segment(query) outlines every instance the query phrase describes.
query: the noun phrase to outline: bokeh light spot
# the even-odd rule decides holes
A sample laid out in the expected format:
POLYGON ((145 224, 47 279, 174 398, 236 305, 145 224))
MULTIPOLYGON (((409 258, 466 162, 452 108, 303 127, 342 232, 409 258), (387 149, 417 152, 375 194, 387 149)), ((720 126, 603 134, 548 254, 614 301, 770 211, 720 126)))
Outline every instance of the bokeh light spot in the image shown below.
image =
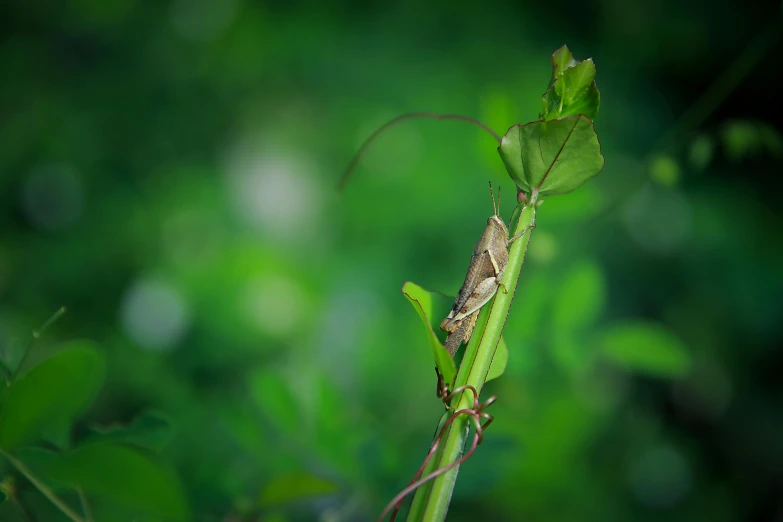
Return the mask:
POLYGON ((128 335, 141 347, 151 350, 165 351, 173 348, 180 342, 190 324, 190 316, 188 308, 183 298, 175 287, 164 281, 149 277, 145 277, 137 280, 126 290, 121 307, 121 318, 123 326, 128 335))
POLYGON ((277 274, 266 274, 248 282, 241 300, 245 314, 259 329, 268 334, 278 336, 284 336, 293 332, 299 325, 303 316, 305 315, 306 297, 300 286, 290 278, 277 274))
POLYGON ((293 156, 273 156, 249 150, 248 146, 241 145, 230 154, 227 168, 232 197, 241 216, 247 223, 274 238, 290 242, 304 236, 305 231, 313 226, 320 207, 320 197, 314 183, 313 168, 304 161, 293 156))
POLYGON ((663 186, 670 187, 677 185, 680 179, 680 167, 676 160, 670 156, 660 155, 652 159, 649 169, 650 177, 655 181, 663 186))

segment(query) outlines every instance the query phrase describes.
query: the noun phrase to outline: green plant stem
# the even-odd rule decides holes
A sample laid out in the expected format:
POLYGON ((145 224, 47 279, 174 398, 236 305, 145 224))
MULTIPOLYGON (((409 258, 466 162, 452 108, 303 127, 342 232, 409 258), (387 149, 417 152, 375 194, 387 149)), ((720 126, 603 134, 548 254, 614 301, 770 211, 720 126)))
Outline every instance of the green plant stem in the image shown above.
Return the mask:
POLYGON ((0 450, 0 454, 4 457, 48 499, 69 518, 75 522, 87 522, 74 511, 61 499, 50 490, 45 484, 40 481, 24 463, 2 450, 0 450))
POLYGON ((58 310, 43 324, 39 330, 32 332, 32 336, 24 350, 15 370, 13 371, 8 379, 9 384, 15 381, 24 365, 33 346, 47 328, 51 326, 55 322, 66 312, 66 307, 64 306, 58 310))
MULTIPOLYGON (((501 287, 489 306, 484 306, 458 372, 454 387, 470 384, 480 393, 486 378, 511 306, 532 230, 530 229, 511 245, 508 264, 502 279, 508 294, 501 287)), ((412 522, 445 520, 458 471, 458 466, 416 490, 407 519, 412 522)), ((435 470, 445 468, 460 458, 468 441, 470 422, 469 416, 463 415, 451 422, 441 441, 439 450, 425 470, 425 475, 435 470)), ((514 234, 535 223, 535 196, 529 205, 521 212, 514 234)), ((453 400, 451 406, 456 410, 473 407, 473 394, 465 391, 453 400)))

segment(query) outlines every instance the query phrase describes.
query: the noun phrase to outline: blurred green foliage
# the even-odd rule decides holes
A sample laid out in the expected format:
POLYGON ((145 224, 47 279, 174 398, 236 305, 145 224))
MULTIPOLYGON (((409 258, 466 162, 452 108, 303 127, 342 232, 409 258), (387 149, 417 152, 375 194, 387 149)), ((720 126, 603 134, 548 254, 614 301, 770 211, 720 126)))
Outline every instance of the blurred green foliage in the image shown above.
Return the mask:
MULTIPOLYGON (((491 138, 459 122, 410 122, 389 132, 368 154, 342 196, 332 190, 354 150, 376 126, 404 111, 427 110, 476 116, 499 132, 537 117, 550 74, 549 53, 566 41, 578 56, 592 56, 600 72, 602 107, 596 125, 606 163, 603 174, 571 194, 545 200, 506 328, 509 357, 507 371, 484 392, 500 395, 483 445, 461 470, 448 520, 769 520, 780 514, 783 425, 780 378, 783 302, 781 254, 779 106, 747 102, 767 80, 767 67, 747 68, 726 100, 710 106, 710 116, 659 145, 661 137, 742 51, 778 17, 779 6, 673 2, 660 4, 609 2, 596 11, 583 6, 554 16, 549 7, 500 2, 460 9, 406 1, 358 7, 352 3, 219 1, 30 3, 12 0, 0 6, 3 39, 0 43, 0 357, 10 373, 24 363, 12 386, 2 390, 1 446, 33 473, 51 476, 48 487, 79 513, 78 482, 96 520, 294 521, 370 520, 412 476, 425 454, 443 405, 433 395, 432 356, 417 320, 398 290, 406 279, 451 295, 460 287, 468 255, 491 210, 485 180, 514 193, 491 138), (63 304, 70 310, 21 358, 32 332, 63 304), (20 396, 41 407, 15 408, 20 396)), ((5 458, 0 457, 0 521, 66 521, 66 517, 5 458)), ((768 47, 751 46, 757 65, 779 54, 779 41, 764 37, 768 47)))

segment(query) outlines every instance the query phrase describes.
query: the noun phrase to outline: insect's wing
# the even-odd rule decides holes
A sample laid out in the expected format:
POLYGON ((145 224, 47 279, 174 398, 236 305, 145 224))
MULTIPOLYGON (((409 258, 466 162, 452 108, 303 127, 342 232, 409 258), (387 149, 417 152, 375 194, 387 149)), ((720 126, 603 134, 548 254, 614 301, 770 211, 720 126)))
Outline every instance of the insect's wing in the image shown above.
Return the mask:
POLYGON ((474 254, 471 255, 471 260, 468 271, 462 286, 459 291, 451 310, 440 326, 443 331, 454 332, 458 326, 453 324, 455 320, 460 319, 455 316, 463 307, 470 297, 477 283, 478 270, 477 267, 481 262, 481 258, 486 253, 474 254))
POLYGON ((467 344, 469 341, 473 332, 478 316, 478 309, 476 311, 461 319, 454 322, 455 330, 447 336, 444 347, 448 350, 449 354, 453 356, 459 348, 462 343, 467 344))
POLYGON ((459 326, 454 325, 454 321, 462 319, 485 304, 494 294, 497 286, 495 272, 487 252, 474 256, 464 283, 447 318, 441 324, 441 329, 452 332, 459 326))

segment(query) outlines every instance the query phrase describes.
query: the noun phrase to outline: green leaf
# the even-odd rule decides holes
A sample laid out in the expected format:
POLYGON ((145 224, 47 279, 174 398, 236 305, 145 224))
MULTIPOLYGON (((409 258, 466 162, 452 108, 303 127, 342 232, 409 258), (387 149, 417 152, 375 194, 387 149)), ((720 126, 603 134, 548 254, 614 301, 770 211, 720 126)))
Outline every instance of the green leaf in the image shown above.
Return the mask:
MULTIPOLYGON (((563 83, 567 86, 563 91, 566 104, 574 104, 580 97, 580 93, 584 90, 594 85, 594 81, 596 74, 596 68, 592 59, 587 59, 570 68, 566 69, 562 77, 563 83)), ((577 114, 585 114, 583 113, 574 113, 577 114)))
POLYGON ((542 196, 568 193, 598 174, 603 167, 604 161, 592 121, 583 116, 573 116, 564 119, 548 122, 538 121, 524 125, 518 124, 511 127, 503 138, 498 150, 510 176, 521 189, 528 193, 537 188, 542 196))
POLYGON ((566 69, 574 66, 578 63, 574 58, 572 53, 566 44, 561 47, 552 54, 551 58, 553 66, 553 75, 552 77, 553 81, 561 77, 566 69))
POLYGON ((574 264, 562 281, 554 299, 551 324, 552 354, 554 358, 563 369, 571 373, 583 374, 591 368, 595 355, 589 343, 585 341, 586 334, 594 325, 604 308, 605 298, 605 283, 600 267, 591 261, 581 261, 574 264))
POLYGON ((249 385, 252 395, 257 405, 273 425, 283 433, 289 433, 296 432, 302 424, 302 415, 299 403, 291 391, 291 387, 281 375, 264 367, 250 375, 249 385))
POLYGON ((262 508, 266 508, 299 500, 303 500, 335 493, 338 489, 337 485, 332 481, 307 473, 300 473, 280 476, 276 477, 264 487, 260 495, 259 502, 262 508))
POLYGON ((402 291, 405 296, 413 306, 419 315, 427 330, 428 338, 429 342, 437 368, 444 378, 447 383, 453 383, 456 375, 456 367, 453 359, 448 352, 443 346, 435 333, 428 317, 432 317, 432 295, 427 291, 412 282, 407 282, 402 286, 402 291))
POLYGON ((41 440, 47 442, 56 448, 63 450, 69 447, 71 440, 71 427, 72 421, 69 419, 60 419, 58 423, 48 426, 41 434, 41 440))
POLYGON ((50 433, 55 433, 65 423, 70 423, 91 404, 103 381, 105 370, 105 359, 94 343, 87 341, 74 341, 66 344, 63 350, 36 366, 28 373, 13 383, 7 394, 0 417, 0 445, 5 451, 9 451, 21 445, 35 441, 50 433))
POLYGON ((586 375, 589 370, 593 367, 593 363, 595 359, 595 354, 583 337, 578 336, 568 333, 554 335, 551 342, 551 351, 553 358, 563 370, 573 375, 586 375))
POLYGON ((605 330, 599 337, 599 345, 604 358, 627 369, 641 373, 662 377, 678 378, 684 376, 690 370, 691 362, 690 355, 682 341, 666 328, 657 324, 639 321, 630 321, 617 324, 605 330))
POLYGON ((564 334, 581 333, 584 329, 593 325, 603 310, 605 299, 605 283, 600 268, 595 263, 588 261, 576 263, 565 276, 555 299, 552 318, 553 334, 564 334))
POLYGON ((176 474, 170 467, 159 462, 145 453, 134 448, 113 442, 102 442, 84 446, 64 456, 60 462, 51 463, 47 478, 82 488, 87 495, 96 495, 133 509, 139 516, 145 515, 172 522, 189 520, 189 510, 182 486, 176 474))
MULTIPOLYGON (((322 464, 333 469, 347 466, 349 470, 356 469, 350 464, 356 456, 356 448, 363 447, 367 440, 371 437, 366 426, 361 424, 353 425, 354 419, 346 408, 346 400, 344 394, 333 381, 331 375, 321 375, 310 378, 313 385, 310 392, 316 394, 312 403, 314 422, 308 422, 307 426, 312 428, 307 435, 315 441, 314 447, 322 457, 322 464), (346 425, 352 425, 352 429, 346 430, 346 425)), ((301 424, 295 430, 302 430, 301 424)))
POLYGON ((125 425, 115 424, 107 426, 92 425, 91 429, 96 434, 89 438, 87 442, 112 441, 127 443, 154 450, 159 452, 168 444, 173 436, 172 426, 168 418, 160 413, 152 411, 145 411, 138 416, 129 424, 125 425))
POLYGON ((575 60, 568 47, 564 46, 552 55, 553 72, 552 79, 549 87, 542 97, 542 111, 540 116, 542 120, 547 121, 580 114, 594 120, 597 116, 600 104, 600 94, 595 83, 596 70, 594 62, 590 59, 579 61, 575 60))
POLYGON ((488 371, 487 377, 485 383, 501 376, 505 371, 508 362, 509 352, 508 347, 503 337, 501 336, 495 353, 488 371))
POLYGON ((53 471, 63 463, 63 454, 40 447, 34 446, 21 447, 15 452, 15 456, 29 468, 35 476, 45 484, 48 488, 57 493, 72 491, 69 486, 51 478, 53 471))

